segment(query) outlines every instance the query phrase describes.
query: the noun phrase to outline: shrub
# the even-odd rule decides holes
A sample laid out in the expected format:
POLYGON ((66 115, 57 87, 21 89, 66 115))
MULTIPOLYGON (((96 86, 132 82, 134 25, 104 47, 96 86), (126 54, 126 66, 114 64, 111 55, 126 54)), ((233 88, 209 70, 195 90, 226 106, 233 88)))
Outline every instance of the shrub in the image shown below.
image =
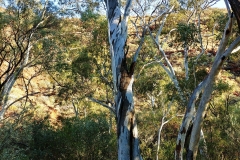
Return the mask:
POLYGON ((0 142, 1 146, 0 151, 0 159, 39 159, 43 160, 66 159, 73 159, 71 160, 80 159, 84 160, 91 159, 117 159, 117 151, 116 138, 115 133, 109 133, 109 125, 105 115, 101 114, 95 114, 82 119, 76 118, 71 118, 62 120, 62 126, 58 128, 55 128, 49 124, 49 120, 47 118, 43 120, 39 121, 33 121, 31 125, 29 122, 22 122, 21 125, 26 127, 20 127, 20 125, 16 125, 10 124, 6 125, 0 129, 0 142))

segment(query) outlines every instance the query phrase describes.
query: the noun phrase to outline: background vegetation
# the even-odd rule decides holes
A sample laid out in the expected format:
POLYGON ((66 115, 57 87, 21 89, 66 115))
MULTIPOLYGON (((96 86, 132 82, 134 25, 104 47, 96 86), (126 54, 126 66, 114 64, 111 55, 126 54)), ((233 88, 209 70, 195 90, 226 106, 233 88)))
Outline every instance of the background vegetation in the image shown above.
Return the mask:
MULTIPOLYGON (((63 13, 64 17, 53 13, 54 7, 49 5, 48 18, 37 30, 32 41, 33 46, 31 50, 30 63, 19 75, 8 100, 12 102, 18 99, 17 103, 11 104, 0 124, 0 159, 6 160, 17 159, 117 159, 117 140, 115 118, 113 113, 100 105, 101 103, 112 104, 113 89, 109 48, 106 17, 96 13, 92 7, 97 4, 93 4, 89 8, 80 14, 80 18, 70 18, 63 13), (31 95, 30 90, 37 93, 31 95)), ((174 159, 174 153, 177 135, 185 108, 179 107, 183 103, 173 84, 164 70, 155 60, 160 56, 150 36, 146 35, 136 68, 136 78, 134 86, 135 102, 138 123, 141 152, 144 159, 155 159, 157 153, 160 159, 174 159), (157 150, 159 128, 163 122, 163 117, 170 121, 163 126, 160 142, 160 151, 157 150)), ((210 8, 204 11, 204 21, 201 25, 201 32, 194 21, 188 24, 185 17, 189 12, 183 10, 170 14, 163 29, 162 40, 167 36, 171 28, 176 28, 163 47, 176 72, 184 97, 188 98, 197 84, 205 78, 213 61, 226 21, 226 14, 225 10, 210 8), (186 80, 183 70, 183 62, 184 56, 181 51, 187 44, 190 48, 189 61, 189 79, 186 80), (214 28, 212 36, 203 36, 203 42, 206 47, 206 51, 196 62, 195 60, 200 44, 197 34, 199 31, 204 35, 211 34, 214 28)), ((203 128, 208 151, 209 159, 238 159, 240 155, 240 131, 239 84, 239 51, 231 55, 217 79, 204 122, 203 128)), ((10 44, 8 49, 1 43, 1 59, 5 58, 3 53, 9 53, 10 49, 20 50, 23 48, 15 48, 26 43, 19 44, 8 39, 11 34, 20 39, 27 34, 41 17, 41 8, 33 9, 26 7, 30 3, 36 7, 33 1, 24 1, 16 7, 2 8, 0 15, 1 40, 10 44), (5 33, 8 28, 11 32, 5 33)), ((129 53, 135 50, 138 42, 134 36, 135 28, 129 27, 129 53)), ((2 74, 7 65, 4 61, 1 65, 0 73, 2 74)), ((14 52, 9 59, 2 60, 8 62, 19 52, 14 52)))

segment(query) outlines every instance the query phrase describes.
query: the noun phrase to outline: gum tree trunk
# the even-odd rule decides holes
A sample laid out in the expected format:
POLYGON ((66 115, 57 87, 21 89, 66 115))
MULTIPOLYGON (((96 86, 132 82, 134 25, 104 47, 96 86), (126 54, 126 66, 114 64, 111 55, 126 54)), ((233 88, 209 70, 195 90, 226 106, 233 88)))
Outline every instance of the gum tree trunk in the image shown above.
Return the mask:
POLYGON ((121 160, 135 160, 142 159, 140 154, 138 134, 137 125, 135 117, 133 97, 133 92, 132 87, 134 80, 133 72, 136 61, 136 59, 134 59, 130 66, 127 65, 126 58, 127 51, 125 51, 126 47, 127 31, 127 26, 128 18, 132 1, 130 0, 126 1, 125 9, 123 15, 121 14, 120 7, 118 0, 104 0, 107 7, 107 14, 109 34, 109 38, 111 58, 113 79, 114 89, 114 103, 117 123, 118 145, 118 159, 121 160))
MULTIPOLYGON (((226 25, 224 33, 216 56, 210 72, 207 78, 197 86, 190 98, 184 118, 178 134, 177 143, 175 153, 175 159, 179 160, 183 160, 183 149, 187 144, 187 155, 186 160, 196 160, 199 143, 203 119, 205 115, 205 112, 207 108, 207 104, 211 96, 215 79, 221 69, 223 63, 233 50, 240 42, 240 36, 238 37, 227 47, 228 42, 231 35, 231 32, 233 20, 233 13, 230 17, 229 13, 229 20, 226 25), (199 105, 197 108, 197 111, 195 111, 195 103, 199 96, 201 92, 202 94, 199 105), (189 142, 186 141, 189 137, 189 142)), ((237 13, 232 7, 235 16, 240 14, 239 9, 237 13)), ((236 16, 236 18, 239 22, 239 20, 236 16)))
MULTIPOLYGON (((10 76, 6 76, 6 81, 3 86, 0 93, 0 107, 1 105, 0 114, 0 121, 4 119, 4 116, 6 112, 10 106, 11 102, 9 102, 9 96, 11 91, 13 87, 13 86, 18 78, 19 75, 23 70, 26 66, 28 62, 30 51, 30 50, 32 46, 30 42, 29 42, 26 48, 26 54, 25 52, 21 53, 23 58, 21 65, 19 65, 18 69, 10 74, 10 76)), ((31 33, 29 40, 30 38, 31 40, 32 35, 31 33)))

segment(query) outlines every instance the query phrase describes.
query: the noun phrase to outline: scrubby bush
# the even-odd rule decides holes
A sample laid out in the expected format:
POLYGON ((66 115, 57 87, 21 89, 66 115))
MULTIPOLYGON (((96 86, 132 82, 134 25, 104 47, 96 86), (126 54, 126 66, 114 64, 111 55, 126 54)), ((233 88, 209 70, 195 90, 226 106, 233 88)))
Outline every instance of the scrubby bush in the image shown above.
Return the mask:
POLYGON ((32 125, 27 122, 23 122, 21 126, 24 124, 26 124, 24 128, 16 125, 10 124, 1 128, 0 133, 1 137, 0 138, 1 145, 0 152, 0 159, 42 159, 40 160, 69 159, 73 160, 76 159, 80 159, 84 160, 91 159, 116 159, 117 153, 117 149, 115 133, 110 133, 109 125, 106 119, 106 115, 92 115, 82 119, 76 118, 64 119, 62 122, 62 127, 56 128, 50 125, 48 119, 43 120, 39 121, 33 121, 32 125))

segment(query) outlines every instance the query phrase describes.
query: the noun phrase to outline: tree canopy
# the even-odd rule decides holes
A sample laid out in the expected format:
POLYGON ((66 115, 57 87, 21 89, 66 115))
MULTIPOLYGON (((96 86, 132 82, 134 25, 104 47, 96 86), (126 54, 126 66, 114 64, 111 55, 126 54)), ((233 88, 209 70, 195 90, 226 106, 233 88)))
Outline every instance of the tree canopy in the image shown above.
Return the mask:
POLYGON ((204 0, 190 1, 172 0, 168 1, 150 0, 123 1, 113 0, 70 0, 66 1, 2 0, 0 14, 0 67, 0 159, 124 159, 237 159, 240 154, 239 149, 240 113, 239 104, 240 63, 238 54, 240 53, 240 13, 239 0, 232 0, 226 1, 226 9, 210 8, 218 0, 204 0))

